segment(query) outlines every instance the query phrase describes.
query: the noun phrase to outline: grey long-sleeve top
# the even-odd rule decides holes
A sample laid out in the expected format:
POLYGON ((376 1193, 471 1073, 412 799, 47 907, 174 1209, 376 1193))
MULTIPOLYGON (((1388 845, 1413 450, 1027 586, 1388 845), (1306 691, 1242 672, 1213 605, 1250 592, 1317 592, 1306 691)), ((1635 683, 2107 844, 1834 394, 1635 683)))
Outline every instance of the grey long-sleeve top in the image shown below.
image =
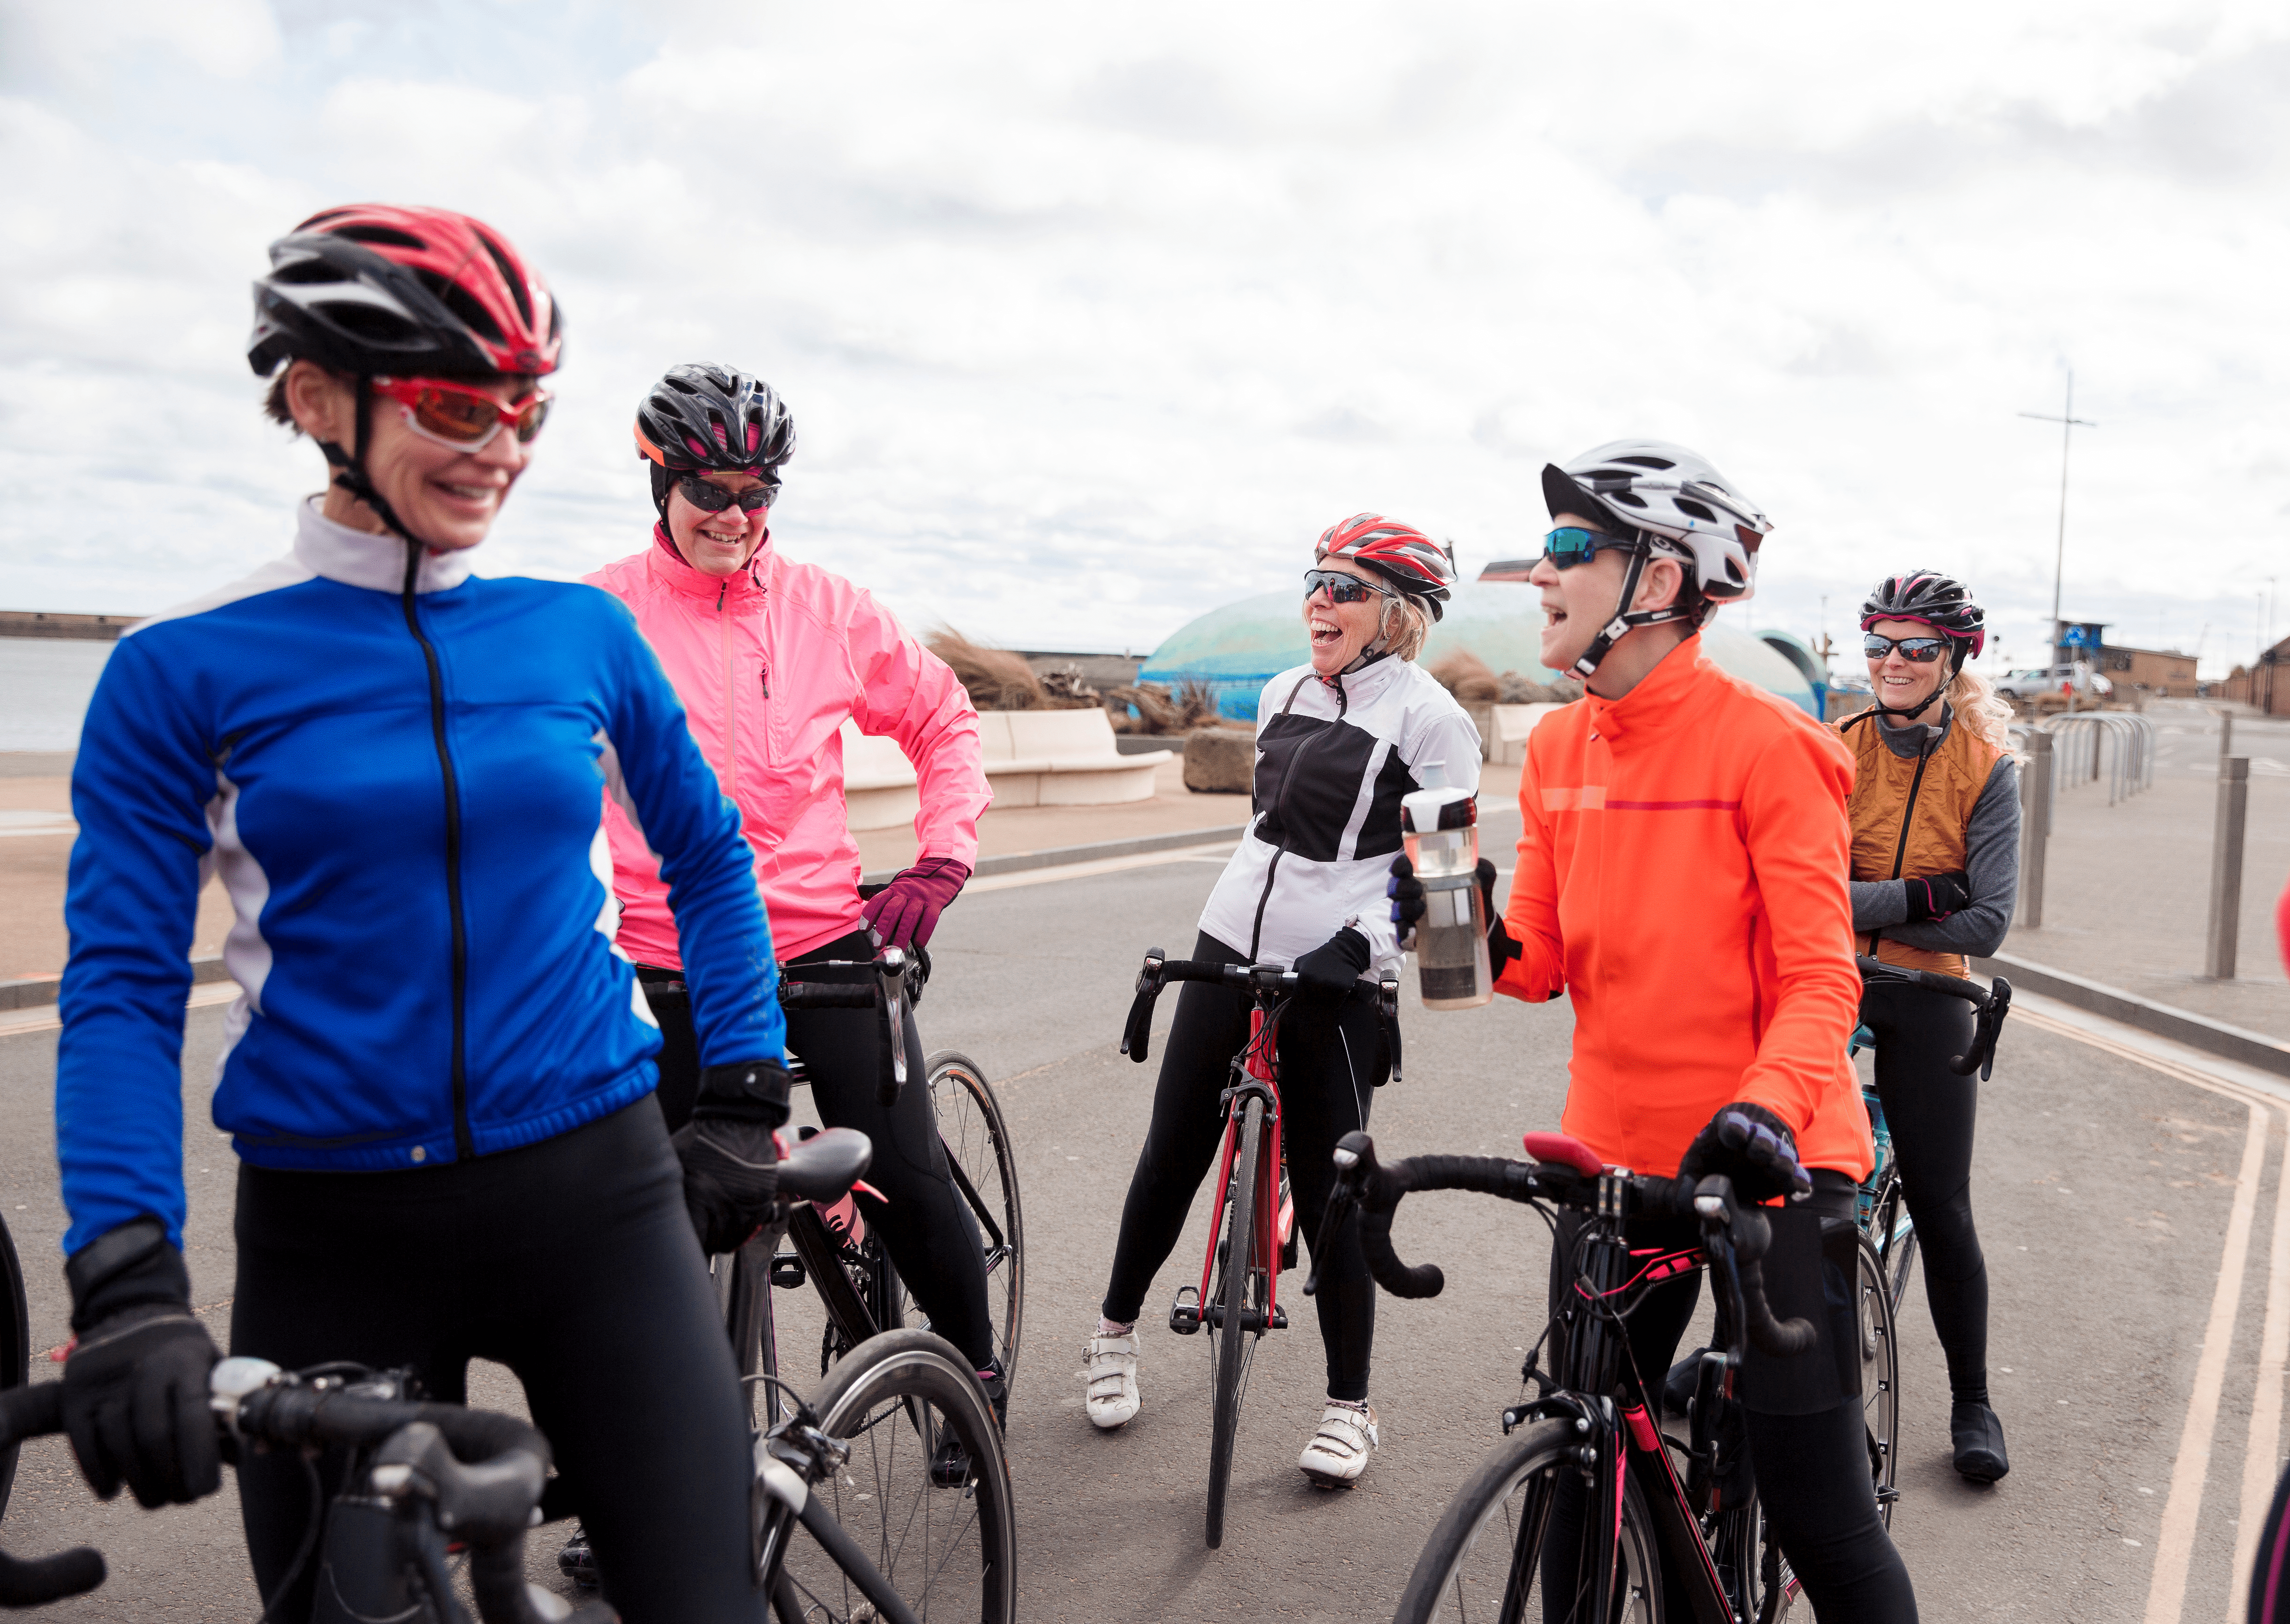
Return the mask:
MULTIPOLYGON (((1972 900, 1943 920, 1907 924, 1908 903, 1904 879, 1848 883, 1856 932, 1882 928, 1886 938, 1924 949, 1974 956, 1990 955, 2003 946, 2016 901, 2021 814, 2016 762, 2008 752, 1998 759, 1976 802, 1967 827, 1966 871, 1972 900)), ((1897 756, 1912 760, 1928 743, 1936 749, 1955 721, 1952 708, 1944 707, 1940 723, 1894 729, 1879 720, 1864 724, 1875 728, 1897 756)))

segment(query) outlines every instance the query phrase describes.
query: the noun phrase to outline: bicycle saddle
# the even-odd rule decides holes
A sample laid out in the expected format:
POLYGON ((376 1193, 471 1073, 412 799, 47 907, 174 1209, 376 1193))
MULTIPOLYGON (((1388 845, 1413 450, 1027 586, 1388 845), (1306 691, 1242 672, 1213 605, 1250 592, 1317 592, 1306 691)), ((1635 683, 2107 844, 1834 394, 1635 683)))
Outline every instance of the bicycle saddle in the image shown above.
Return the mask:
POLYGON ((847 1128, 829 1128, 794 1145, 778 1164, 778 1188, 783 1197, 829 1204, 844 1196, 871 1164, 872 1142, 865 1133, 847 1128))
POLYGON ((1577 1139, 1564 1132, 1527 1132, 1524 1137, 1524 1146, 1529 1156, 1536 1162, 1569 1166, 1587 1177, 1595 1177, 1603 1171, 1603 1164, 1597 1154, 1577 1139))

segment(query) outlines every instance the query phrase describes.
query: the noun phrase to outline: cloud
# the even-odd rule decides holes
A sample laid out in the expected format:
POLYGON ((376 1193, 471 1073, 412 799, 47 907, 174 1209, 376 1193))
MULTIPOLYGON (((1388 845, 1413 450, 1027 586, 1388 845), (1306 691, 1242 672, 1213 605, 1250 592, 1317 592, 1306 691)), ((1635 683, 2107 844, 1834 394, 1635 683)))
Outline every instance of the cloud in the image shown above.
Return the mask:
POLYGON ((802 440, 774 524, 779 544, 870 584, 905 616, 1024 645, 1148 646, 1207 605, 1292 583, 1313 535, 1345 513, 1382 509, 1456 540, 1468 562, 1533 550, 1539 463, 1628 433, 1674 436, 1706 451, 1777 518, 1752 620, 1839 635, 1870 581, 1911 562, 1969 574, 2014 652, 2031 650, 2050 605, 2059 441, 2019 411, 2056 411, 2067 364, 2097 430, 2077 445, 2070 505, 2068 606, 2181 644, 2241 620, 2290 507, 2278 410, 2288 340, 2275 316, 2290 20, 2254 8, 2102 0, 2076 11, 1957 0, 1884 16, 1752 0, 1712 12, 1637 2, 1597 7, 813 8, 705 0, 669 12, 589 0, 383 4, 241 7, 192 55, 173 11, 7 12, 36 66, 0 78, 9 236, 0 249, 0 555, 26 607, 135 610, 183 597, 274 552, 317 460, 259 420, 239 347, 264 244, 318 205, 359 197, 420 198, 479 213, 547 268, 568 316, 559 408, 484 566, 574 575, 641 545, 652 513, 627 428, 642 388, 673 361, 723 358, 769 376, 796 409, 802 440))

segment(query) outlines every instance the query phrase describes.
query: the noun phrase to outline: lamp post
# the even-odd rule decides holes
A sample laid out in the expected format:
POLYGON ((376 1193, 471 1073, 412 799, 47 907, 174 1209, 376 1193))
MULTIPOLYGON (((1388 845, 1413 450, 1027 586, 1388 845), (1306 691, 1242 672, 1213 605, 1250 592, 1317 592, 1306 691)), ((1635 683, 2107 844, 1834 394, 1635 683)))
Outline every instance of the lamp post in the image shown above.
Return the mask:
POLYGON ((2061 415, 2020 412, 2021 417, 2062 424, 2062 458, 2055 564, 2050 664, 2058 665, 2065 518, 2068 487, 2070 449, 2073 427, 2098 427, 2095 422, 2075 419, 2072 414, 2072 369, 2067 374, 2064 410, 2061 415))

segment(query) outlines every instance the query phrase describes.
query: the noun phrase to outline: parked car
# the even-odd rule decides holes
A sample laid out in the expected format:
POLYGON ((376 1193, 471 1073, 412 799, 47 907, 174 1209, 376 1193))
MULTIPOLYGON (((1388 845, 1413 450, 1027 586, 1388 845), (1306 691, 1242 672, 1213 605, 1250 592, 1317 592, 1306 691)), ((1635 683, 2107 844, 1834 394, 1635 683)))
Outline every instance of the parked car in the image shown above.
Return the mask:
POLYGON ((2006 696, 2024 700, 2044 694, 2054 694, 2070 691, 2087 697, 2104 699, 2113 694, 2113 682, 2086 662, 2072 662, 2008 672, 1995 683, 1996 691, 2006 696))

